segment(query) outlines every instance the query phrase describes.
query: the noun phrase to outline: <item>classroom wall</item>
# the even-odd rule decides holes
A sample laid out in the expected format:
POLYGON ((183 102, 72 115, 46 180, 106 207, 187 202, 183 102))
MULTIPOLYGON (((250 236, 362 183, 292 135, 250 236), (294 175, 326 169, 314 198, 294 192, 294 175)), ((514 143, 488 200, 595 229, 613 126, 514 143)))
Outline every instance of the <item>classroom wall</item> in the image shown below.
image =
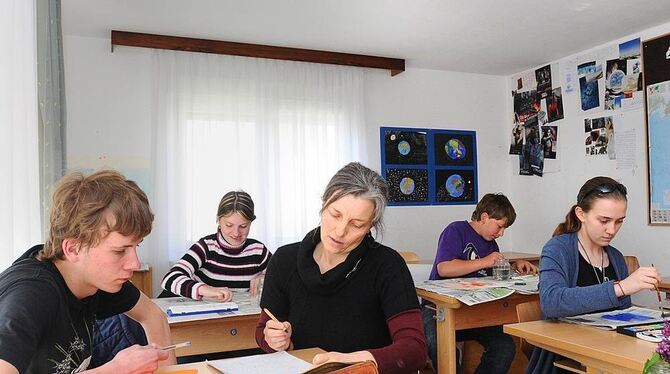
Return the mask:
MULTIPOLYGON (((139 183, 148 194, 152 192, 149 169, 150 160, 151 84, 151 57, 148 49, 119 47, 111 54, 109 39, 103 39, 66 35, 64 39, 68 120, 67 145, 68 169, 93 169, 105 166, 117 168, 139 183)), ((366 118, 369 129, 367 136, 369 146, 368 165, 380 171, 379 126, 393 126, 477 130, 480 195, 488 191, 506 191, 509 178, 505 144, 500 141, 506 133, 505 109, 506 79, 501 77, 432 70, 410 69, 392 78, 388 71, 369 69, 366 74, 366 118)), ((382 242, 399 250, 414 250, 424 259, 433 259, 437 239, 444 226, 451 221, 469 218, 474 206, 390 207, 386 214, 386 229, 382 242)), ((146 255, 147 251, 139 250, 142 261, 153 262, 146 255)), ((143 244, 151 247, 151 236, 143 244)))
MULTIPOLYGON (((626 255, 636 255, 643 266, 655 265, 662 274, 670 275, 670 256, 667 256, 670 239, 670 226, 648 226, 647 221, 647 189, 646 132, 643 108, 627 111, 582 111, 579 102, 579 88, 577 83, 576 91, 563 95, 565 118, 551 124, 558 124, 559 132, 558 159, 549 165, 545 162, 545 170, 554 168, 555 172, 545 173, 542 178, 518 175, 518 156, 505 156, 512 169, 507 171, 510 175, 510 194, 516 205, 518 216, 517 221, 509 232, 510 245, 515 249, 538 253, 558 223, 562 222, 569 208, 575 203, 578 190, 587 179, 599 175, 610 176, 622 182, 628 189, 628 210, 624 225, 612 244, 626 255), (635 168, 631 170, 618 170, 615 162, 605 156, 584 156, 584 118, 593 118, 615 114, 615 131, 634 129, 636 134, 635 168)), ((558 80, 558 85, 564 87, 563 71, 568 61, 585 54, 593 54, 612 44, 617 44, 638 37, 643 40, 670 32, 670 22, 575 54, 553 62, 559 68, 552 71, 552 81, 558 80)), ((506 96, 506 127, 505 142, 509 142, 512 125, 513 104, 510 93, 512 88, 509 78, 506 96)))

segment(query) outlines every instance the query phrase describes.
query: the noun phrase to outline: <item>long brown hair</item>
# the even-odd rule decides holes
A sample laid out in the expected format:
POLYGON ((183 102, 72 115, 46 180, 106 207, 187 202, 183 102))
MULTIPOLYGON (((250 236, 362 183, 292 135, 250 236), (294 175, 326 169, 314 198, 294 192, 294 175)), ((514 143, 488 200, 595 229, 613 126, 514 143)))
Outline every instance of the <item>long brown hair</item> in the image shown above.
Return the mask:
POLYGON ((611 178, 603 176, 599 176, 590 179, 582 186, 577 196, 577 204, 573 205, 565 217, 565 221, 559 224, 554 231, 552 237, 566 233, 571 233, 579 231, 581 227, 581 222, 576 215, 575 208, 579 207, 585 212, 590 211, 597 200, 602 199, 610 199, 627 201, 627 192, 626 187, 615 180, 611 178))

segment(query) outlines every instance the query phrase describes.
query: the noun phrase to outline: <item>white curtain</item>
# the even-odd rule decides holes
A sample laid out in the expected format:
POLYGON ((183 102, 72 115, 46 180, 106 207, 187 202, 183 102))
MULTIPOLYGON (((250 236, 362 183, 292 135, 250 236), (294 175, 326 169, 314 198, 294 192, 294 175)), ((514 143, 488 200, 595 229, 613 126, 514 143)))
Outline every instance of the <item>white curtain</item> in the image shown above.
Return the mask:
POLYGON ((320 197, 330 177, 348 161, 364 161, 363 69, 329 65, 196 53, 156 50, 153 57, 154 71, 153 172, 153 207, 156 213, 152 246, 160 249, 150 261, 163 274, 167 267, 166 259, 173 261, 181 256, 194 241, 216 230, 216 212, 219 200, 227 191, 241 189, 250 193, 255 203, 257 219, 252 225, 250 237, 261 240, 273 251, 279 246, 300 240, 308 231, 319 224, 320 197))
POLYGON ((36 56, 35 41, 35 10, 33 1, 21 0, 2 0, 0 4, 0 50, 3 54, 0 58, 0 156, 0 225, 0 271, 9 266, 15 259, 32 245, 42 242, 40 215, 38 131, 37 118, 36 56))

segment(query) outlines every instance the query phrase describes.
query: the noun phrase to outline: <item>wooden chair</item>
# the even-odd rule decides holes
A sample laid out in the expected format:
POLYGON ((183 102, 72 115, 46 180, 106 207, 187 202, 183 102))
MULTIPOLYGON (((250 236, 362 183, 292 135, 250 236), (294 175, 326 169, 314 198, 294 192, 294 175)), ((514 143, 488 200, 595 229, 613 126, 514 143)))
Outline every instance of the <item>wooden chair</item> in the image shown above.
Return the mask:
MULTIPOLYGON (((516 308, 517 316, 519 322, 526 322, 539 320, 542 318, 540 305, 539 301, 531 301, 523 303, 517 304, 516 308)), ((534 346, 526 341, 524 338, 519 338, 520 344, 520 349, 528 359, 530 359, 534 346)))
POLYGON ((639 262, 636 256, 624 256, 625 261, 628 269, 628 273, 630 274, 637 270, 640 266, 639 262))
MULTIPOLYGON (((541 309, 539 301, 532 301, 528 302, 522 303, 516 305, 517 317, 519 322, 527 322, 539 320, 542 318, 541 309)), ((570 359, 562 359, 554 362, 554 366, 570 372, 587 374, 586 368, 580 364, 580 363, 570 359)), ((520 338, 520 349, 529 360, 530 360, 534 346, 526 341, 522 338, 520 338)))
POLYGON ((398 251, 398 253, 402 256, 406 263, 418 263, 420 262, 420 258, 415 252, 409 251, 398 251))

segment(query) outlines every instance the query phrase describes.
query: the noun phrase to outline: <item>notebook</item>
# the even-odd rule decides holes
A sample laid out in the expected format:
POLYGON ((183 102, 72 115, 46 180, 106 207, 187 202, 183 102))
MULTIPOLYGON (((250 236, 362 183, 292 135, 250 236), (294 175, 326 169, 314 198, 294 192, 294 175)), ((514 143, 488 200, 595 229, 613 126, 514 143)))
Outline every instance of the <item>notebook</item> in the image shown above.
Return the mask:
POLYGON ((662 322, 663 319, 659 310, 636 307, 630 307, 630 308, 605 312, 580 315, 576 316, 560 318, 563 321, 613 330, 621 326, 629 326, 647 324, 662 322))
POLYGON ((233 302, 228 302, 214 303, 208 302, 210 303, 204 303, 185 305, 177 305, 168 307, 166 311, 167 315, 171 317, 178 316, 200 314, 214 313, 232 311, 240 310, 237 304, 233 302))

